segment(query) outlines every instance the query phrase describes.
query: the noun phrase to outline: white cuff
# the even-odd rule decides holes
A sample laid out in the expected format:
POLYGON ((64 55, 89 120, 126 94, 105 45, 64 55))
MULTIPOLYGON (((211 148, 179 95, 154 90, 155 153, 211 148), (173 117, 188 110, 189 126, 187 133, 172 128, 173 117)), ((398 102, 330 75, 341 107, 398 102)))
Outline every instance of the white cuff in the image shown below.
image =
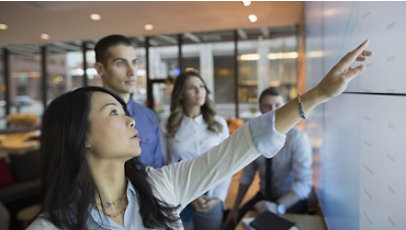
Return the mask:
POLYGON ((253 141, 258 152, 268 159, 276 155, 283 146, 285 141, 285 135, 278 132, 275 128, 274 122, 275 120, 275 113, 276 112, 272 111, 267 113, 253 119, 249 123, 249 125, 253 140, 253 141))

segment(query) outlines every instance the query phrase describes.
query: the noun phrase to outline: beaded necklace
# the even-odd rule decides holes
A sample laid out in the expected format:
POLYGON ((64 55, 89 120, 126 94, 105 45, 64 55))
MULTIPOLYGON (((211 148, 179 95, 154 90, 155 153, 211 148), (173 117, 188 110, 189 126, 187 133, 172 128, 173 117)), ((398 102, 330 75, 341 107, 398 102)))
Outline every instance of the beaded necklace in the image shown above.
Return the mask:
POLYGON ((111 218, 117 217, 124 214, 125 211, 128 205, 128 201, 127 199, 126 192, 124 195, 117 200, 113 202, 96 202, 96 206, 97 206, 99 210, 101 210, 103 214, 109 217, 113 217, 111 218), (121 210, 117 213, 116 214, 112 214, 112 213, 107 211, 106 209, 109 209, 113 207, 114 206, 119 205, 122 204, 123 206, 121 210))

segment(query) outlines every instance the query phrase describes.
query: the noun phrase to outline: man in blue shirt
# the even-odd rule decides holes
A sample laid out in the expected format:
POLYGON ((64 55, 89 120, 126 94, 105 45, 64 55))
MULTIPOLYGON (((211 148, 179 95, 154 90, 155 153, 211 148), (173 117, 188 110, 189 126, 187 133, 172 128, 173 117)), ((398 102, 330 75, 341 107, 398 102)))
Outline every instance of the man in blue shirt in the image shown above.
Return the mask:
POLYGON ((139 104, 132 100, 132 93, 136 85, 136 65, 137 59, 135 49, 129 39, 121 35, 110 35, 99 40, 95 47, 96 59, 95 67, 102 79, 104 87, 112 91, 118 95, 127 103, 127 107, 129 114, 136 122, 135 128, 139 131, 142 152, 138 159, 145 165, 159 168, 163 166, 164 160, 161 148, 159 136, 159 126, 157 117, 153 111, 139 104))

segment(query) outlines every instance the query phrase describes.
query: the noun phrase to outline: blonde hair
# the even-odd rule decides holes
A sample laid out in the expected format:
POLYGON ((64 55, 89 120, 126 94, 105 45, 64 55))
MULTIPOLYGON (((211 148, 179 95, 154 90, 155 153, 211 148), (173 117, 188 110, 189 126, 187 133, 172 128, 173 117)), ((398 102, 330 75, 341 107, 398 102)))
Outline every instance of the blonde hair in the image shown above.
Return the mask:
POLYGON ((204 120, 207 124, 209 130, 215 133, 220 133, 223 129, 222 124, 216 121, 215 118, 216 112, 214 103, 208 96, 210 92, 207 87, 206 84, 202 78, 197 72, 193 71, 188 71, 180 74, 176 79, 172 93, 171 99, 170 114, 167 124, 167 135, 172 138, 174 137, 179 129, 184 111, 182 98, 185 88, 185 84, 188 78, 193 77, 198 77, 204 84, 205 89, 207 93, 206 94, 205 103, 201 107, 201 111, 204 120))

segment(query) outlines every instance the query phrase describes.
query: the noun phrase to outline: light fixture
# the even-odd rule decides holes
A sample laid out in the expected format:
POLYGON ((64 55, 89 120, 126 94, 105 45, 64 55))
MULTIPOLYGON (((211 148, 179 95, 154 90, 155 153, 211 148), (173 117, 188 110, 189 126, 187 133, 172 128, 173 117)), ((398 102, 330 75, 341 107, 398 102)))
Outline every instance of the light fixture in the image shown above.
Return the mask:
POLYGON ((151 24, 145 24, 144 28, 146 29, 144 30, 153 30, 154 26, 151 24))
POLYGON ((319 58, 325 56, 325 55, 324 51, 318 50, 313 51, 307 52, 306 57, 309 58, 319 58))
POLYGON ((238 57, 238 60, 245 61, 254 61, 259 60, 260 57, 259 54, 255 53, 256 54, 243 54, 238 57))
POLYGON ((248 7, 251 3, 251 1, 245 0, 242 1, 242 2, 244 6, 248 7))
POLYGON ((248 17, 248 18, 251 23, 255 23, 257 20, 258 19, 256 15, 254 14, 250 14, 248 17))
POLYGON ((282 52, 274 53, 270 53, 267 55, 268 59, 272 60, 281 59, 293 59, 298 58, 298 52, 294 51, 290 52, 282 52))
MULTIPOLYGON (((293 59, 298 58, 298 52, 294 51, 290 51, 292 52, 281 52, 269 53, 268 52, 267 57, 269 60, 288 59, 293 59)), ((243 54, 238 56, 238 60, 243 61, 256 61, 260 59, 260 55, 257 53, 249 53, 247 54, 243 54)))
POLYGON ((90 19, 96 21, 102 20, 100 19, 102 18, 100 14, 97 14, 93 13, 95 14, 90 14, 90 19))
POLYGON ((40 39, 47 40, 51 37, 49 35, 44 33, 43 35, 42 33, 40 37, 42 38, 40 39))
POLYGON ((8 29, 8 25, 0 23, 0 30, 7 30, 8 29))

